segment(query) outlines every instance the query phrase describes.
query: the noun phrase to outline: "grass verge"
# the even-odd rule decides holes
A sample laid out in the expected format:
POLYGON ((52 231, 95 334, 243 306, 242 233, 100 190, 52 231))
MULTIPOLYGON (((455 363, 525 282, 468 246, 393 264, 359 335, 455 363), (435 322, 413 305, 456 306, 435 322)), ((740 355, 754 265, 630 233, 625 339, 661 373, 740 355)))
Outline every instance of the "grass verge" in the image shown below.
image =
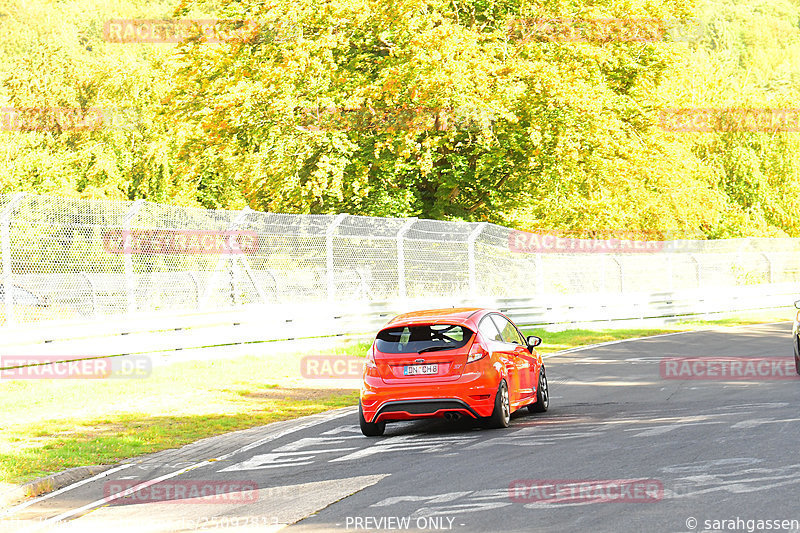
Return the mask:
POLYGON ((156 367, 149 377, 141 379, 42 379, 3 381, 0 385, 0 483, 21 483, 51 473, 77 466, 115 463, 123 459, 187 444, 205 437, 312 414, 357 403, 357 391, 352 389, 322 389, 285 386, 293 366, 287 358, 249 356, 225 360, 188 362, 156 367))

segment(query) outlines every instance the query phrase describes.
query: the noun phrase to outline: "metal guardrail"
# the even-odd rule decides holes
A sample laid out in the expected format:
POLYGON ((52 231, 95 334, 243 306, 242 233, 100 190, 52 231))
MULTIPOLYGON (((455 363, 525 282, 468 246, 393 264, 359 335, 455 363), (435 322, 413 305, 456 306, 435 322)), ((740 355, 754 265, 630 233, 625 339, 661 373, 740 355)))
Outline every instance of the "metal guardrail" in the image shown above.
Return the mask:
POLYGON ((0 352, 11 355, 59 355, 68 360, 90 357, 163 352, 317 337, 370 337, 394 315, 408 310, 466 305, 496 308, 507 314, 521 326, 560 329, 579 327, 595 329, 657 324, 695 317, 709 317, 722 313, 782 307, 787 307, 787 321, 794 313, 788 309, 797 297, 798 285, 785 283, 743 287, 721 290, 690 290, 667 292, 629 294, 624 299, 617 296, 592 294, 563 297, 462 300, 443 298, 387 302, 305 305, 259 305, 229 312, 136 317, 122 321, 106 321, 100 329, 96 322, 76 323, 57 327, 20 329, 0 339, 0 352))

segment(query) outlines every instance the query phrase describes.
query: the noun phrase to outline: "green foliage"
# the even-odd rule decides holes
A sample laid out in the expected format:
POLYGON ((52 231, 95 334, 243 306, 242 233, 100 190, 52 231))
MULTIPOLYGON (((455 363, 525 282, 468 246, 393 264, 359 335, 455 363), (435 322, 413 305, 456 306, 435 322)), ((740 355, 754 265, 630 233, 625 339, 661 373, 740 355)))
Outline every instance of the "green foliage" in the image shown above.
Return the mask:
MULTIPOLYGON (((665 80, 658 89, 659 98, 665 107, 701 107, 723 109, 794 109, 800 92, 800 33, 797 22, 800 18, 797 3, 786 1, 756 1, 726 0, 705 2, 697 11, 702 36, 689 44, 678 57, 665 80)), ((689 148, 695 159, 704 166, 712 184, 722 196, 724 205, 715 222, 704 230, 709 239, 751 235, 800 236, 800 179, 797 174, 800 161, 800 144, 797 132, 739 131, 734 130, 715 133, 677 134, 673 137, 689 148)))
POLYGON ((65 130, 50 122, 35 131, 0 134, 0 191, 29 190, 87 197, 142 198, 182 205, 304 213, 338 213, 490 221, 527 229, 565 229, 579 234, 602 228, 621 228, 712 237, 798 234, 797 134, 748 132, 692 133, 662 131, 658 118, 661 107, 791 107, 800 82, 798 8, 790 2, 721 0, 695 5, 690 1, 517 0, 332 0, 322 3, 310 0, 225 0, 178 4, 122 0, 110 3, 93 0, 33 6, 20 1, 0 10, 0 20, 12 20, 14 29, 0 36, 0 102, 9 107, 59 107, 125 110, 121 126, 88 131, 65 130), (511 29, 522 22, 613 19, 683 21, 687 41, 523 39, 511 29), (229 19, 233 37, 215 45, 194 36, 177 45, 107 43, 103 38, 103 24, 110 18, 164 18, 168 17, 229 19))

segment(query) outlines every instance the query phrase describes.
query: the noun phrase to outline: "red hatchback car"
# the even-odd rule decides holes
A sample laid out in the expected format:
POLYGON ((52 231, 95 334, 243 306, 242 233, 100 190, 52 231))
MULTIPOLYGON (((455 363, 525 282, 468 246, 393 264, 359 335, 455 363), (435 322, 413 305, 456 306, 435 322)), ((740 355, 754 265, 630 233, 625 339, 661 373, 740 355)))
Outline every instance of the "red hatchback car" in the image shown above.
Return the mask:
POLYGON ((526 339, 513 322, 500 312, 486 309, 462 308, 420 311, 400 315, 391 320, 378 334, 368 353, 363 375, 359 406, 360 427, 365 436, 379 436, 384 433, 386 422, 438 417, 451 420, 463 417, 487 421, 491 427, 508 427, 511 413, 525 406, 533 412, 545 412, 549 405, 549 396, 543 360, 534 348, 542 342, 539 337, 531 336, 526 339))

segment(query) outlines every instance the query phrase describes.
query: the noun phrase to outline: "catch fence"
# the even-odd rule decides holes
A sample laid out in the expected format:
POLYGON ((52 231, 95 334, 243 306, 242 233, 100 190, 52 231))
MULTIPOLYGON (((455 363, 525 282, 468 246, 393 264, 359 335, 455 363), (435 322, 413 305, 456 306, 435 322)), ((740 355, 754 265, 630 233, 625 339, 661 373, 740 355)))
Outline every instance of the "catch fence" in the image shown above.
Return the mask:
POLYGON ((225 311, 255 304, 386 302, 450 296, 456 301, 514 298, 554 299, 560 296, 590 294, 622 299, 628 294, 704 289, 715 290, 752 285, 800 282, 800 239, 759 239, 646 241, 626 234, 600 240, 575 240, 547 234, 534 235, 487 223, 450 222, 409 218, 383 218, 346 215, 300 215, 178 207, 142 201, 89 200, 19 193, 0 197, 0 325, 13 326, 45 321, 88 320, 154 313, 225 311))

